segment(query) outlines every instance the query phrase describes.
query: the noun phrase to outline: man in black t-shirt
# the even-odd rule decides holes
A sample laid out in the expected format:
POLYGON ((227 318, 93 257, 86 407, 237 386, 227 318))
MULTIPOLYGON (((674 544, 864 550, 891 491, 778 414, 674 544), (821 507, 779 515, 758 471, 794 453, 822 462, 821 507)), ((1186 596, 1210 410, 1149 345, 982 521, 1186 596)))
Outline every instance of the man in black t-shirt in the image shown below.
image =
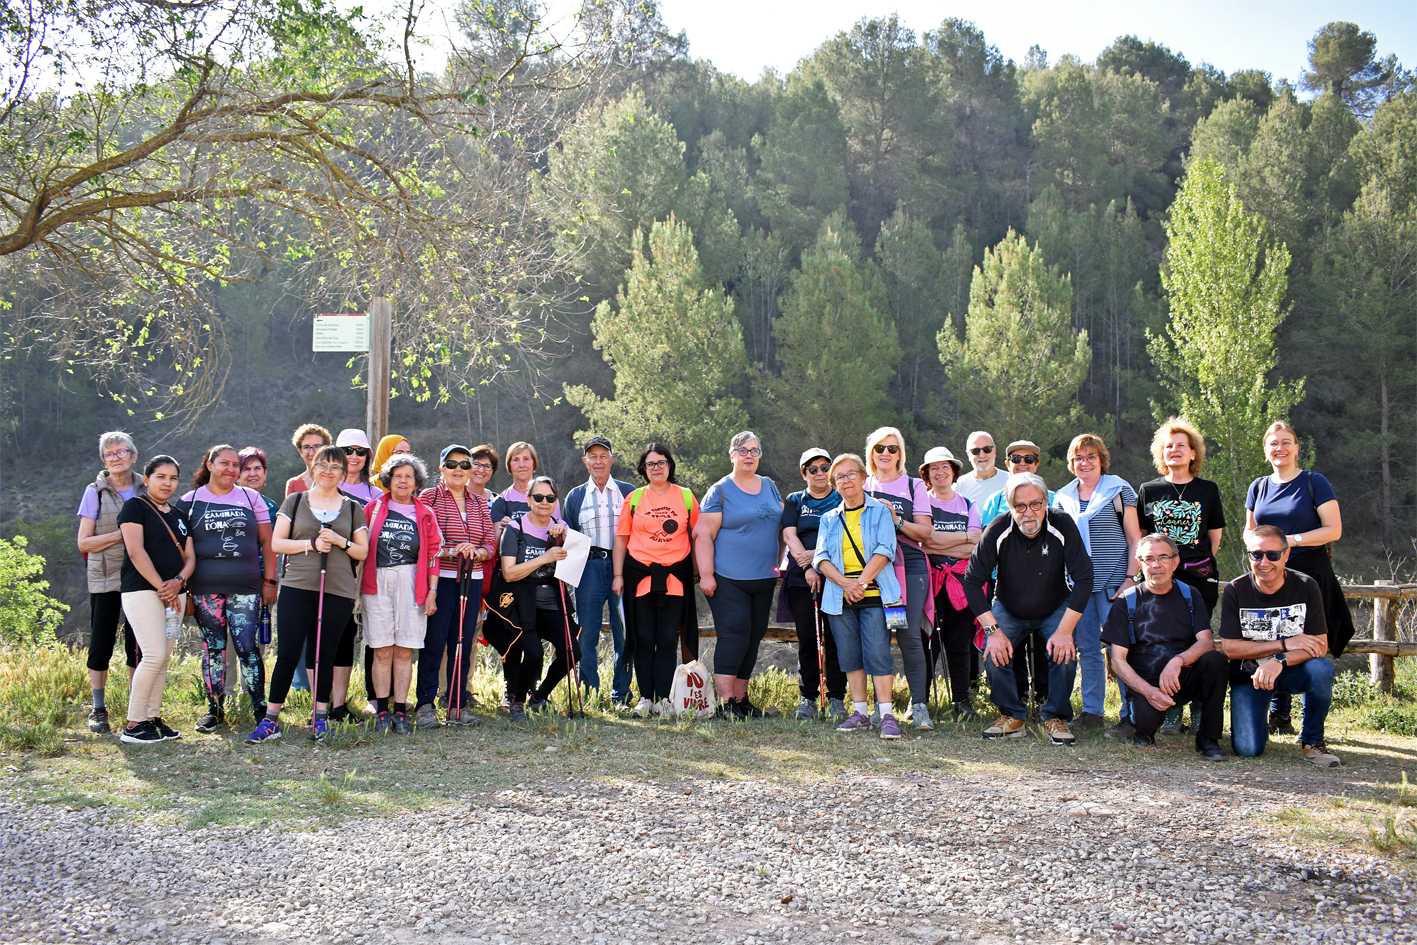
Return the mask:
POLYGON ((1262 525, 1245 535, 1251 572, 1230 582, 1223 592, 1220 631, 1224 651, 1230 662, 1232 744, 1237 755, 1254 758, 1264 752, 1269 737, 1268 710, 1274 692, 1305 695, 1304 716, 1299 740, 1304 759, 1320 767, 1334 767, 1342 763, 1324 743, 1324 727, 1331 703, 1334 669, 1328 655, 1327 631, 1322 594, 1316 582, 1306 575, 1286 568, 1290 550, 1284 530, 1272 525, 1262 525))
POLYGON ((1124 591, 1112 604, 1100 638, 1110 646, 1112 668, 1129 693, 1135 727, 1134 744, 1151 747, 1166 710, 1180 703, 1199 697, 1203 704, 1194 747, 1208 760, 1222 760, 1226 757, 1220 746, 1228 668, 1226 658, 1214 649, 1208 613, 1200 593, 1174 579, 1181 553, 1168 535, 1152 533, 1139 540, 1135 556, 1145 578, 1144 586, 1124 591))

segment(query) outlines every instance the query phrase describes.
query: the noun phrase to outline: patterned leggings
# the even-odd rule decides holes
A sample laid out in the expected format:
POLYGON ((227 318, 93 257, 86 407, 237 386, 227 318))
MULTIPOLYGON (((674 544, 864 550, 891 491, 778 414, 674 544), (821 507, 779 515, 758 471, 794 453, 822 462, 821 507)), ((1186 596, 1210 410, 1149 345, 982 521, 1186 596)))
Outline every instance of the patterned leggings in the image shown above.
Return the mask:
POLYGON ((228 632, 234 642, 244 690, 248 693, 255 708, 260 709, 266 702, 264 665, 256 646, 261 608, 261 594, 195 595, 195 617, 203 638, 202 676, 208 694, 210 708, 216 712, 221 706, 225 691, 225 651, 228 632))

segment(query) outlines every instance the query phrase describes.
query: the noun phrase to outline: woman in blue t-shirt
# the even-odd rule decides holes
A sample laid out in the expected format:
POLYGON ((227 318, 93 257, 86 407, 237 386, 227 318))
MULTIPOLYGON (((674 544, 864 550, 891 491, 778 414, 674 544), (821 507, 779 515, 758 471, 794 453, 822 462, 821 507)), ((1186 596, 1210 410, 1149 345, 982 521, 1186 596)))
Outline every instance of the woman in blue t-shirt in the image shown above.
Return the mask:
POLYGON ((748 430, 733 436, 729 450, 733 471, 712 485, 703 498, 693 535, 701 588, 710 605, 717 637, 714 668, 719 717, 761 717, 762 711, 748 700, 748 682, 769 622, 780 554, 779 525, 783 504, 774 481, 756 474, 762 450, 758 436, 748 430))
MULTIPOLYGON (((1246 496, 1246 533, 1261 525, 1273 525, 1285 531, 1290 551, 1287 568, 1307 574, 1317 582, 1323 595, 1328 635, 1328 645, 1333 658, 1339 657, 1354 634, 1352 616, 1331 562, 1329 545, 1342 537, 1341 509, 1335 492, 1325 476, 1298 467, 1299 440, 1292 426, 1280 420, 1268 427, 1263 442, 1264 453, 1274 470, 1273 474, 1253 480, 1246 496)), ((1292 698, 1289 694, 1276 694, 1271 705, 1270 728, 1272 734, 1294 734, 1291 716, 1292 698)))

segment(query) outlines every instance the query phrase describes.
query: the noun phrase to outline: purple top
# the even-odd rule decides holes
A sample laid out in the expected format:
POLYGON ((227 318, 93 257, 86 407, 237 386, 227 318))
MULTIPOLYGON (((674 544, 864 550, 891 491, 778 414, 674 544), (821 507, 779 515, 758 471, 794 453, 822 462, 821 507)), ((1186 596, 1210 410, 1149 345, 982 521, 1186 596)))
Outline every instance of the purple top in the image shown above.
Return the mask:
MULTIPOLYGON (((77 512, 78 516, 97 521, 99 513, 99 505, 97 491, 91 482, 86 488, 77 512)), ((136 480, 129 488, 116 490, 125 502, 135 496, 137 487, 136 480)))

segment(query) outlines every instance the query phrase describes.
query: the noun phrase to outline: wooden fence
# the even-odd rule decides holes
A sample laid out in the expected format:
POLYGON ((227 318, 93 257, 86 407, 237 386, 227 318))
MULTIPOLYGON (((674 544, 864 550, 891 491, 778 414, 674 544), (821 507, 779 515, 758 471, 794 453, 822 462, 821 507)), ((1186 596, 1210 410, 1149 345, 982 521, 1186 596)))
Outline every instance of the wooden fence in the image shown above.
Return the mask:
POLYGON ((1372 585, 1343 585, 1345 598, 1373 600, 1373 630, 1371 639, 1353 639, 1345 652, 1370 654, 1370 677, 1375 687, 1384 692, 1391 692, 1395 674, 1394 658, 1417 656, 1417 642, 1398 641, 1397 620, 1402 600, 1417 599, 1417 584, 1398 584, 1388 581, 1379 581, 1372 585))

